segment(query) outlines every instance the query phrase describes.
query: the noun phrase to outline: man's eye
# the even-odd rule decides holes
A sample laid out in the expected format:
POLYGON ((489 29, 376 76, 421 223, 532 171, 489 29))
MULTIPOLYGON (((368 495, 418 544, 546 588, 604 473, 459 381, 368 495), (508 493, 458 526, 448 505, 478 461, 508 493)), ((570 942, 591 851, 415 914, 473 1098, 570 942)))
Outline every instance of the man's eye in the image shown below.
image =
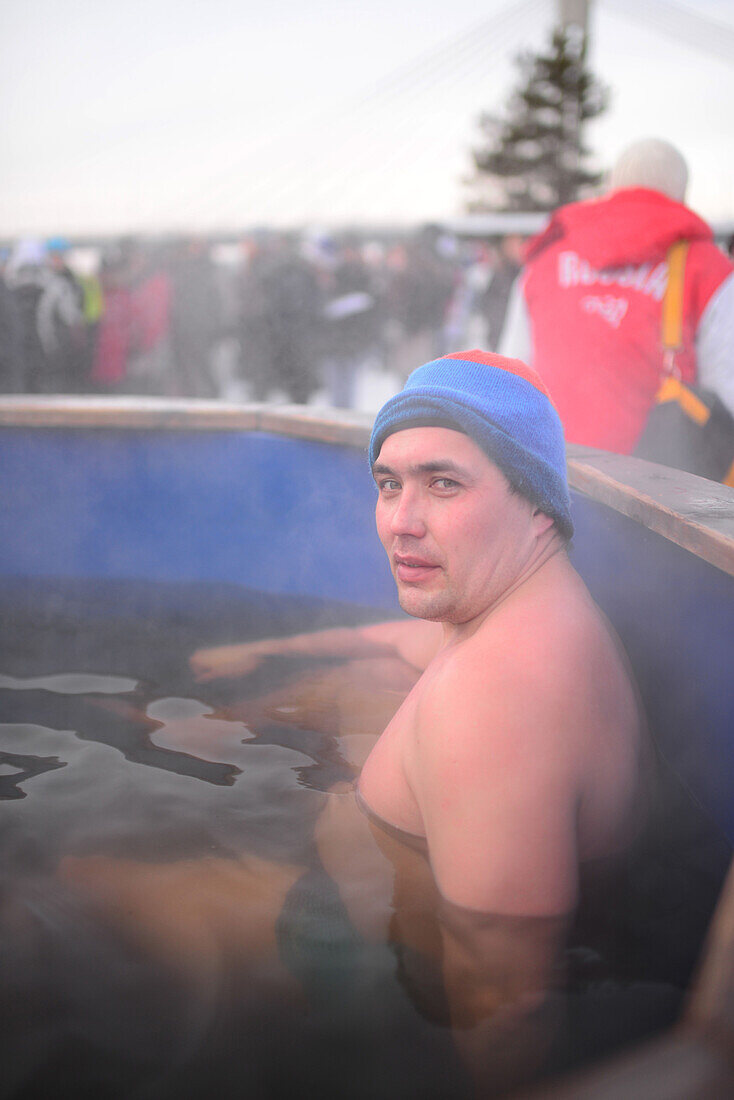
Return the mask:
POLYGON ((400 485, 397 480, 389 478, 384 478, 379 483, 379 489, 383 492, 394 492, 400 489, 400 485))
POLYGON ((459 483, 451 478, 444 477, 434 479, 433 484, 434 487, 440 490, 451 490, 459 487, 459 483))

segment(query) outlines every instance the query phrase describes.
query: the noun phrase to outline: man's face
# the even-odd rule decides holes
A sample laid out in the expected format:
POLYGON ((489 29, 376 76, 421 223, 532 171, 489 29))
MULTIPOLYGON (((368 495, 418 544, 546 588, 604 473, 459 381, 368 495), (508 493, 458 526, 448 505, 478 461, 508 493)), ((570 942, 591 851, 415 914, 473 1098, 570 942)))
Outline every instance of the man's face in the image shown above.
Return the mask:
POLYGON ((519 577, 535 549, 538 528, 532 503, 512 492, 506 477, 471 438, 459 432, 441 427, 419 427, 399 431, 385 439, 373 469, 379 493, 376 514, 378 534, 388 555, 402 609, 416 617, 455 624, 467 623, 489 609, 519 577))

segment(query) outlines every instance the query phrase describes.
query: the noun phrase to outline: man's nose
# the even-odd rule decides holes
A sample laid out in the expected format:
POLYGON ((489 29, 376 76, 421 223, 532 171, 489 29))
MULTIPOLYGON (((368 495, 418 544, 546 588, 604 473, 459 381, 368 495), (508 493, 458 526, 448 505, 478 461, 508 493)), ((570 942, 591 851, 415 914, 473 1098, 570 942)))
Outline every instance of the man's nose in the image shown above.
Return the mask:
POLYGON ((424 536, 426 532, 424 509, 419 493, 407 488, 403 488, 391 516, 391 530, 394 535, 409 535, 419 538, 424 536))

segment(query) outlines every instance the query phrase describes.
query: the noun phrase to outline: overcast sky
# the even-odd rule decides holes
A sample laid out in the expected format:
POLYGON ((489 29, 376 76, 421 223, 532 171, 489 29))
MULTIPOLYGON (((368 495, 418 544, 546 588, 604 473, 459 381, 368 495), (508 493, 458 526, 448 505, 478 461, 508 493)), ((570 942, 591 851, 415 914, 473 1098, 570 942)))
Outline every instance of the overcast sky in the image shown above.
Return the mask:
MULTIPOLYGON (((500 111, 518 77, 512 60, 521 49, 539 47, 547 38, 557 8, 553 0, 371 0, 369 6, 355 0, 206 0, 4 0, 0 17, 0 147, 3 151, 0 234, 11 235, 285 225, 439 221, 462 212, 478 116, 483 110, 500 111)), ((611 91, 611 109, 587 132, 598 167, 607 167, 627 141, 650 135, 666 137, 680 146, 691 166, 690 204, 710 219, 734 218, 734 50, 726 61, 722 47, 734 41, 733 0, 687 0, 666 5, 663 0, 593 0, 591 65, 611 91), (698 16, 698 22, 678 18, 682 9, 698 16), (727 28, 719 36, 709 21, 727 28), (663 33, 675 29, 685 40, 663 33)))

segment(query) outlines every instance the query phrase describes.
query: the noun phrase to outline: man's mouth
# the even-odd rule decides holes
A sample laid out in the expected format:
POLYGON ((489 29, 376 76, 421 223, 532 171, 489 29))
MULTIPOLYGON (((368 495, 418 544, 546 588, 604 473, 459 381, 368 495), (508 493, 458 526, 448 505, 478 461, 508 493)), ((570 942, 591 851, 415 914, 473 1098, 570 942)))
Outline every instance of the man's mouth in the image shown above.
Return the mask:
POLYGON ((401 581, 417 583, 433 575, 438 568, 436 564, 428 560, 408 555, 395 555, 394 558, 396 578, 401 581))

